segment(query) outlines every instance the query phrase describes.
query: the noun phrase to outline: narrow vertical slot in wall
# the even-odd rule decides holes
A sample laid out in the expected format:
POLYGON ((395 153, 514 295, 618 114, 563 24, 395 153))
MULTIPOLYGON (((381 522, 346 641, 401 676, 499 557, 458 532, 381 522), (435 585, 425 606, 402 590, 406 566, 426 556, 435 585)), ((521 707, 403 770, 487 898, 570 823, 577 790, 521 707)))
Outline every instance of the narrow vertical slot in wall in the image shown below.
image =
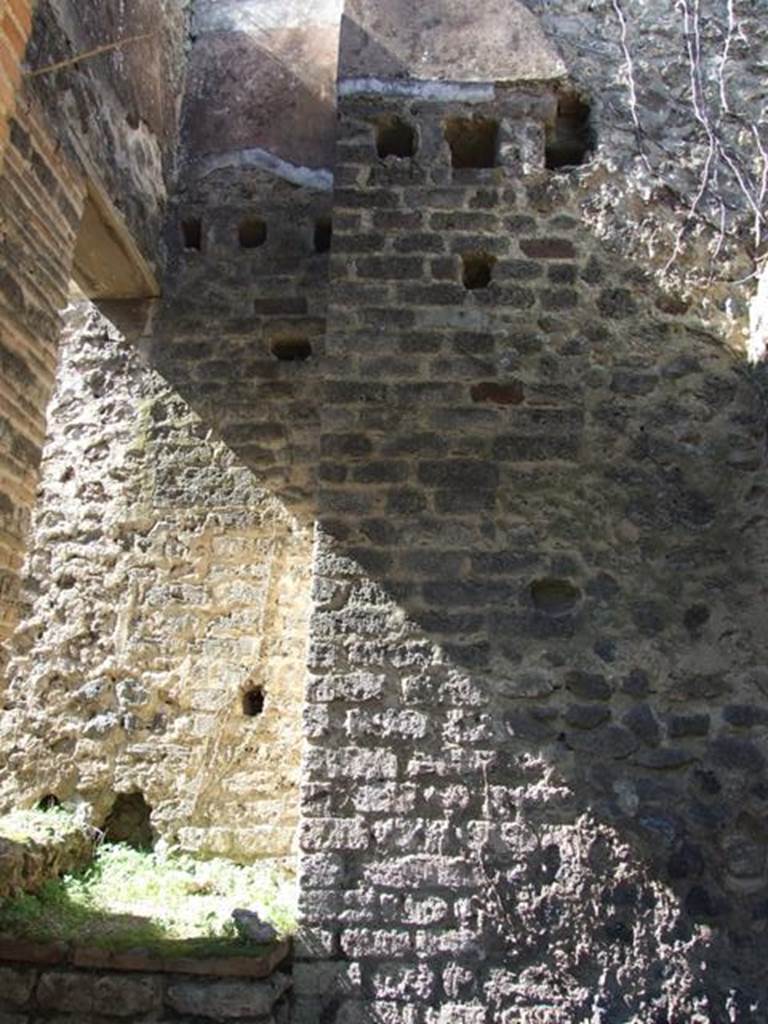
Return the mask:
POLYGON ((332 222, 330 218, 319 218, 315 223, 313 243, 314 245, 314 251, 318 254, 323 254, 327 253, 331 250, 333 233, 332 222))
POLYGON ((182 220, 181 225, 183 248, 188 251, 201 251, 203 237, 202 220, 198 217, 190 217, 182 220))
POLYGON ((595 142, 591 106, 585 99, 574 93, 564 93, 559 96, 556 117, 554 123, 547 126, 545 146, 545 165, 547 169, 556 170, 582 165, 595 150, 595 142))

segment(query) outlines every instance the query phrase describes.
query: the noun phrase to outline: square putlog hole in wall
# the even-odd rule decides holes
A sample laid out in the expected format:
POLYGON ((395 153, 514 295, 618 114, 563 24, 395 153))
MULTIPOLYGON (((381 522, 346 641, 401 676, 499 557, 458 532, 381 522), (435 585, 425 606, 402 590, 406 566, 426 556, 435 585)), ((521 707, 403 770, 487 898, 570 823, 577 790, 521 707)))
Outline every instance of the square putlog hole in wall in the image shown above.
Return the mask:
POLYGON ((200 218, 193 217, 183 219, 181 223, 182 241, 184 249, 188 251, 201 251, 202 247, 202 222, 200 218))
POLYGON ((314 239, 314 251, 319 254, 329 253, 332 243, 332 222, 330 218, 320 218, 315 222, 314 239))
POLYGON ((267 225, 265 221, 259 218, 247 218, 241 222, 238 229, 239 242, 241 249, 255 249, 261 247, 266 243, 268 234, 267 225))
POLYGON ((305 337, 296 337, 284 337, 274 339, 271 344, 271 353, 279 362, 305 362, 312 356, 313 349, 310 341, 305 337))
POLYGON ((265 705, 265 692, 262 686, 256 686, 242 693, 242 708, 244 716, 249 717, 258 717, 263 713, 265 705))
POLYGON ((452 167, 456 169, 472 169, 491 168, 498 165, 498 141, 499 127, 497 121, 479 117, 477 118, 455 118, 446 122, 444 135, 450 147, 452 167))
POLYGON ((474 290, 487 288, 492 281, 495 262, 495 256, 480 252, 462 254, 462 279, 465 289, 474 290))
POLYGON ((396 115, 383 115, 376 123, 376 136, 377 152, 380 159, 391 157, 402 159, 414 158, 417 148, 417 139, 416 130, 414 126, 396 115))
POLYGON ((545 165, 547 169, 553 170, 582 165, 595 150, 595 139, 591 116, 591 108, 588 102, 574 93, 560 94, 555 123, 547 126, 545 149, 545 165))

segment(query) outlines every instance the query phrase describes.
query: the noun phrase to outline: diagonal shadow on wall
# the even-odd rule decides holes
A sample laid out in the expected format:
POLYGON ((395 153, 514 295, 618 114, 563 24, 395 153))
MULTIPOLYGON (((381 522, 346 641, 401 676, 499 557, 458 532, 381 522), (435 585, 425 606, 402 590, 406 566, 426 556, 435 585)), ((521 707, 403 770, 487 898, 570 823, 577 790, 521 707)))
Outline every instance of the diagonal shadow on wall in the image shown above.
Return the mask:
POLYGON ((428 1021, 599 1020, 614 1021, 755 1020, 765 1011, 761 966, 766 908, 764 612, 758 599, 763 563, 764 411, 756 379, 680 308, 657 293, 643 272, 602 247, 581 222, 568 178, 498 169, 451 172, 440 130, 447 108, 359 99, 344 104, 338 156, 328 329, 309 360, 282 365, 270 352, 275 330, 302 332, 307 311, 254 321, 242 304, 258 292, 261 269, 236 250, 201 250, 193 297, 171 283, 172 300, 161 311, 149 357, 170 384, 226 439, 231 407, 242 412, 236 454, 307 523, 318 523, 307 695, 303 815, 305 945, 298 972, 303 1020, 391 1020, 420 1006, 428 1021), (413 162, 376 161, 372 125, 383 111, 412 119, 426 148, 413 162), (467 290, 462 282, 462 257, 480 251, 494 262, 489 287, 467 290), (205 314, 206 286, 215 291, 216 305, 205 314))

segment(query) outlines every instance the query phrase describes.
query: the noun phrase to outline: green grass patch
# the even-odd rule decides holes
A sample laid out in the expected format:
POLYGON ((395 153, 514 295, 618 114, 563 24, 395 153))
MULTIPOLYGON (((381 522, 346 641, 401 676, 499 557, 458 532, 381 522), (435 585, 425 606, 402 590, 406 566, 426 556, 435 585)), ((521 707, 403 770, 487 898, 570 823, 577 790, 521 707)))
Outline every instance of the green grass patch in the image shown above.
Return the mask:
POLYGON ((62 808, 52 808, 45 810, 17 810, 0 817, 0 837, 18 842, 23 842, 31 840, 45 844, 49 844, 81 828, 72 814, 62 808))
POLYGON ((120 844, 99 847, 92 864, 85 872, 48 882, 38 895, 20 895, 0 905, 0 932, 35 941, 65 941, 117 951, 140 948, 165 956, 210 956, 251 955, 260 948, 239 939, 230 915, 235 908, 254 909, 284 937, 295 932, 295 879, 287 870, 259 865, 237 865, 222 859, 198 861, 184 854, 145 852, 120 844))

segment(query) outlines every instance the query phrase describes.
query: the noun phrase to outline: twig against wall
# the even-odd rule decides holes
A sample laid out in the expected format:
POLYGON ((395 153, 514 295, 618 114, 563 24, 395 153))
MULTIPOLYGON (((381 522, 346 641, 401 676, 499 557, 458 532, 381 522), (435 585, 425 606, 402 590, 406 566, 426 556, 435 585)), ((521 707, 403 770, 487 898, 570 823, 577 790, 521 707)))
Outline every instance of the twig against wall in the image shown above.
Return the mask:
POLYGON ((32 78, 51 73, 95 57, 121 48, 131 44, 152 38, 156 33, 150 32, 124 38, 118 41, 101 45, 92 49, 79 53, 69 58, 35 69, 26 70, 24 73, 26 77, 32 78))

